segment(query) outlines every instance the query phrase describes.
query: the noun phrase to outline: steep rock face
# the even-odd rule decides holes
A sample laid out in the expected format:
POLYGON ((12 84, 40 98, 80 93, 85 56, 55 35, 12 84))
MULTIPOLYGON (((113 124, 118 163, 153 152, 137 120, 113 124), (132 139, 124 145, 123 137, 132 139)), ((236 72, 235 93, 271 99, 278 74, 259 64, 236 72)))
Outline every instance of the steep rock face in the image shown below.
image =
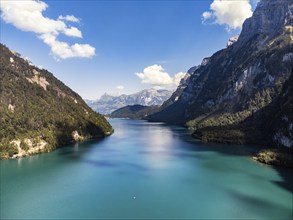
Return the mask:
POLYGON ((189 69, 186 74, 181 80, 177 88, 173 94, 172 94, 170 98, 165 101, 160 108, 161 109, 163 109, 169 106, 178 100, 182 93, 185 88, 187 87, 190 77, 198 67, 199 66, 196 66, 189 69))
POLYGON ((79 95, 74 92, 46 70, 38 68, 15 52, 10 50, 1 43, 0 48, 1 52, 0 57, 1 62, 0 71, 0 111, 1 115, 0 128, 0 157, 24 156, 42 151, 50 151, 61 145, 75 141, 77 135, 82 139, 107 136, 112 133, 112 128, 104 117, 96 113, 90 108, 86 104, 79 95))
POLYGON ((184 121, 184 114, 185 108, 182 100, 188 99, 192 94, 191 93, 190 80, 192 79, 196 79, 201 75, 198 73, 198 69, 203 67, 207 65, 210 59, 211 58, 204 58, 201 64, 197 66, 191 67, 187 72, 186 76, 181 80, 179 85, 175 91, 168 100, 165 101, 160 108, 160 110, 152 115, 148 116, 148 120, 153 121, 163 121, 169 123, 182 124, 184 121))
POLYGON ((102 95, 100 99, 96 100, 86 100, 87 104, 93 109, 97 112, 106 115, 118 109, 128 105, 138 105, 149 106, 160 105, 170 97, 172 93, 172 91, 166 90, 147 89, 141 91, 134 94, 126 95, 113 96, 106 94, 102 95))
POLYGON ((272 104, 269 108, 270 108, 270 112, 267 116, 265 120, 267 123, 265 127, 268 128, 273 128, 270 134, 273 138, 274 142, 279 146, 284 146, 289 148, 293 148, 293 113, 292 115, 293 109, 293 73, 285 84, 281 93, 278 98, 272 104))
MULTIPOLYGON (((289 78, 292 73, 292 45, 293 41, 292 34, 292 1, 267 1, 263 0, 258 5, 252 17, 245 21, 242 31, 237 42, 223 50, 216 52, 208 61, 205 65, 201 65, 191 76, 188 84, 176 102, 173 103, 151 117, 151 121, 163 121, 169 123, 184 124, 198 131, 201 129, 212 128, 214 132, 217 126, 220 130, 224 126, 238 125, 279 98, 284 84, 289 78)), ((249 142, 254 142, 251 138, 249 142)), ((274 126, 269 129, 273 130, 274 126)))
POLYGON ((238 40, 241 44, 245 43, 255 36, 259 38, 258 40, 259 44, 266 43, 271 40, 275 37, 284 33, 285 32, 292 33, 292 27, 293 19, 292 14, 293 6, 291 0, 263 0, 258 3, 257 7, 254 12, 252 17, 247 19, 243 24, 243 28, 238 40))

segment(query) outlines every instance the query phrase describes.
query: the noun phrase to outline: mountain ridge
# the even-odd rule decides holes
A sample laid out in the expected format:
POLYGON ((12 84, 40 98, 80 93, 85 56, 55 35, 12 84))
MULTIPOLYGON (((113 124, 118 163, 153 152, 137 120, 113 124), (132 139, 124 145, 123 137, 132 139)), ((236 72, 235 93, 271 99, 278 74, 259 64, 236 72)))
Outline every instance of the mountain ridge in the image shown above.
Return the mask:
POLYGON ((150 115, 159 110, 159 106, 151 106, 133 105, 130 105, 123 107, 116 110, 111 113, 108 117, 113 118, 120 118, 137 119, 145 119, 150 115))
POLYGON ((20 54, 12 51, 2 44, 0 44, 0 48, 1 52, 0 57, 1 62, 0 87, 0 110, 1 114, 0 131, 0 158, 19 157, 42 152, 48 152, 53 150, 60 146, 74 142, 97 137, 104 137, 110 135, 113 131, 112 127, 103 116, 95 112, 89 107, 85 103, 80 96, 59 80, 55 78, 53 74, 46 70, 37 67, 27 60, 23 59, 20 54))
POLYGON ((133 105, 152 106, 160 105, 166 100, 170 97, 173 92, 165 89, 156 89, 150 88, 152 89, 147 89, 128 95, 123 94, 118 96, 110 95, 106 93, 102 95, 100 99, 96 100, 85 100, 90 107, 97 112, 101 113, 102 114, 107 115, 118 109, 129 105, 133 105))
MULTIPOLYGON (((267 1, 261 0, 252 16, 244 22, 242 31, 237 41, 225 49, 216 52, 209 58, 205 65, 201 65, 192 72, 187 86, 183 90, 177 100, 173 100, 170 105, 163 108, 158 112, 150 116, 150 121, 162 121, 167 123, 185 125, 194 130, 197 137, 208 141, 213 141, 237 143, 245 143, 258 144, 258 143, 281 146, 285 146, 281 140, 276 140, 276 135, 272 134, 268 136, 270 130, 275 130, 275 127, 266 128, 259 136, 253 135, 256 124, 250 124, 252 127, 243 131, 242 123, 252 117, 264 108, 279 99, 282 92, 283 87, 289 79, 292 74, 292 63, 293 59, 292 46, 293 39, 292 35, 293 25, 292 6, 292 1, 267 1), (233 134, 228 133, 224 134, 225 128, 234 126, 233 134), (254 141, 252 137, 256 138, 254 141)), ((265 123, 265 118, 258 117, 263 127, 265 123)), ((287 137, 292 139, 292 129, 287 132, 287 137)), ((286 111, 287 116, 290 113, 286 111)), ((289 147, 293 147, 291 143, 289 147)))

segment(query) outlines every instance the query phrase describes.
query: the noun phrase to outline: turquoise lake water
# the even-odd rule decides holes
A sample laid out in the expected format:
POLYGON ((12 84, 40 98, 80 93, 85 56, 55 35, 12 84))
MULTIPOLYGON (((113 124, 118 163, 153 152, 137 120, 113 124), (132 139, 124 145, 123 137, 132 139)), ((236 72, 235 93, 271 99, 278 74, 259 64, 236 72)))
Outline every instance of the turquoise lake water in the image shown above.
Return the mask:
POLYGON ((92 141, 71 145, 57 150, 51 153, 38 155, 19 159, 0 161, 1 169, 1 219, 110 219, 187 219, 292 219, 292 192, 293 178, 290 170, 278 169, 252 161, 248 156, 252 148, 240 146, 213 144, 205 144, 191 138, 187 131, 183 128, 156 123, 149 123, 142 121, 114 119, 110 121, 116 131, 113 135, 100 141, 92 141))

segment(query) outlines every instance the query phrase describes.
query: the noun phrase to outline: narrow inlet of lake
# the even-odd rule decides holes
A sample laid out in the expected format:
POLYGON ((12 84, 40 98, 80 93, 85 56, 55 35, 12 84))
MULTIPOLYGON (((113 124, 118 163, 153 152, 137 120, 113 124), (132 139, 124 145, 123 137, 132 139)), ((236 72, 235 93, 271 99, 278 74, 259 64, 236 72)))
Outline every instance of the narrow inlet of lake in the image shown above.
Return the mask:
POLYGON ((252 148, 243 146, 214 144, 205 144, 191 138, 186 129, 159 123, 150 123, 143 121, 113 119, 109 121, 116 131, 113 135, 102 140, 89 141, 68 146, 57 150, 51 153, 38 155, 26 158, 0 161, 1 167, 1 219, 105 219, 109 218, 122 219, 162 219, 187 219, 292 219, 292 175, 290 170, 276 168, 258 163, 250 159, 249 155, 252 148))

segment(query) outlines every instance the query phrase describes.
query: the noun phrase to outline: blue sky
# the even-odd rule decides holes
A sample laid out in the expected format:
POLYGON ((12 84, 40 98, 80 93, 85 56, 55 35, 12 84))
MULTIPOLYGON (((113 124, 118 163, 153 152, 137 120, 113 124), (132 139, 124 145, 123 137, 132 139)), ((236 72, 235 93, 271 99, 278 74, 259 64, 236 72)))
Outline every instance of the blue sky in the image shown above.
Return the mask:
MULTIPOLYGON (((156 86, 164 88, 175 88, 174 74, 186 72, 190 67, 200 64, 202 59, 225 47, 228 39, 240 32, 239 24, 234 22, 239 13, 225 15, 221 21, 221 9, 228 6, 218 7, 215 3, 211 8, 212 0, 201 1, 197 0, 189 1, 95 1, 44 1, 47 6, 42 11, 42 16, 65 24, 67 28, 58 29, 58 33, 51 34, 57 37, 58 42, 65 42, 69 45, 78 44, 88 44, 86 52, 82 51, 77 54, 65 54, 61 52, 52 52, 52 44, 43 42, 49 37, 44 35, 45 31, 32 27, 28 27, 21 23, 22 17, 18 22, 12 14, 9 18, 8 10, 4 11, 4 2, 1 7, 2 11, 1 28, 1 43, 29 58, 35 65, 39 65, 53 73, 57 78, 61 80, 84 98, 91 99, 96 99, 104 93, 133 93, 145 88, 156 86), (58 16, 72 15, 80 22, 70 22, 58 16), (207 20, 203 23, 203 15, 205 11, 207 20), (71 30, 69 34, 61 34, 71 30), (157 72, 152 75, 152 70, 157 72)), ((255 7, 256 1, 250 3, 255 7)), ((20 10, 24 10, 21 5, 20 10)), ((17 16, 22 14, 17 12, 17 16)))

